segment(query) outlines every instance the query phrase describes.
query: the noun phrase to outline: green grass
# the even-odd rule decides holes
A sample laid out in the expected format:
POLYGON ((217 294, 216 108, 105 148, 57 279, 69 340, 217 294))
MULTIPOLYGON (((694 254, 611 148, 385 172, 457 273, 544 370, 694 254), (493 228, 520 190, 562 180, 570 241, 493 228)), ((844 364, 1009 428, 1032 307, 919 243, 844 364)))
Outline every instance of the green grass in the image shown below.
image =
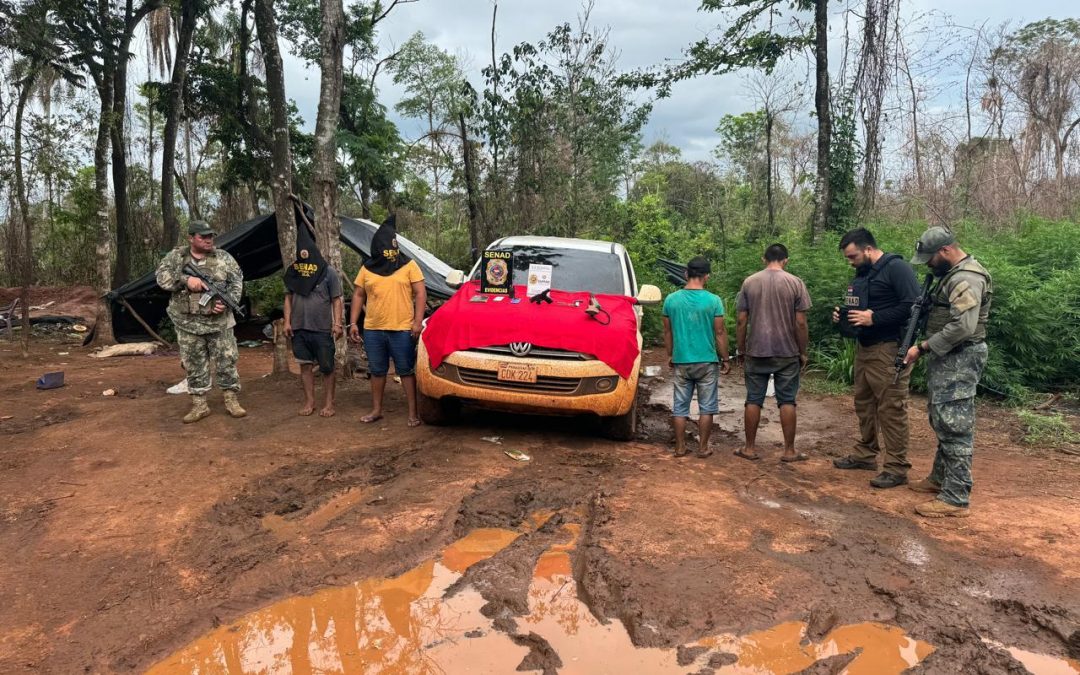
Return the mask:
POLYGON ((1029 445, 1048 446, 1053 447, 1067 444, 1080 443, 1080 434, 1075 431, 1062 413, 1041 414, 1025 410, 1018 410, 1017 415, 1024 427, 1023 442, 1029 445))
POLYGON ((824 373, 813 370, 813 365, 811 362, 810 369, 801 380, 800 385, 801 390, 811 394, 838 396, 845 396, 852 394, 852 386, 843 382, 831 379, 829 379, 824 373))

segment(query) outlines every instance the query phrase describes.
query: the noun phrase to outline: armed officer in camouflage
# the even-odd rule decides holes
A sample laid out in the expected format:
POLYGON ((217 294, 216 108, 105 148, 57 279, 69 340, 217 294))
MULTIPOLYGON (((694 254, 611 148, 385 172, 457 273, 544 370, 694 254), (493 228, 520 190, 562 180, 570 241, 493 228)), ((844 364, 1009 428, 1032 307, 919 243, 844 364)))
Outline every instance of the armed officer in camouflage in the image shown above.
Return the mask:
POLYGON ((975 400, 976 388, 987 361, 986 329, 993 291, 992 279, 988 271, 958 246, 952 233, 941 227, 931 227, 919 238, 913 264, 927 264, 939 280, 931 295, 932 301, 926 331, 927 338, 908 350, 905 362, 912 363, 927 354, 928 419, 939 441, 930 477, 909 486, 914 491, 936 494, 936 499, 916 506, 916 512, 925 517, 966 517, 969 513, 969 498, 972 485, 971 471, 975 422, 975 400))
POLYGON ((241 300, 243 278, 240 267, 231 255, 214 247, 215 231, 204 221, 192 221, 188 227, 189 244, 170 251, 158 266, 156 278, 159 287, 172 293, 167 312, 175 327, 182 364, 186 371, 192 407, 183 420, 184 424, 196 422, 211 414, 205 396, 211 387, 210 363, 215 363, 217 385, 224 391, 224 405, 231 417, 240 418, 246 415, 237 398, 240 387, 237 369, 238 351, 233 329, 236 324, 235 318, 220 299, 206 297, 206 284, 196 277, 184 274, 182 270, 188 262, 197 266, 237 303, 241 300))

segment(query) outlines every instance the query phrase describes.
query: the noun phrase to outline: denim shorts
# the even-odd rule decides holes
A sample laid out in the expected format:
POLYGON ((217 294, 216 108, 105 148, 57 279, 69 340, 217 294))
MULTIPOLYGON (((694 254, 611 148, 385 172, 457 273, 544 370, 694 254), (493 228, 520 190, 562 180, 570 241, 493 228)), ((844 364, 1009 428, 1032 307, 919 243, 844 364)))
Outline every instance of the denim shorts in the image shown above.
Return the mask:
POLYGON ((719 366, 716 362, 709 363, 674 364, 674 384, 673 417, 688 417, 690 413, 690 405, 693 394, 696 388, 700 415, 707 415, 718 414, 718 382, 719 366))
POLYGON ((335 344, 331 333, 327 332, 303 330, 295 330, 292 339, 292 349, 297 362, 301 364, 317 364, 321 373, 328 374, 334 372, 335 362, 335 344))
POLYGON ((396 375, 401 376, 410 376, 414 374, 416 359, 416 346, 409 331, 374 330, 364 329, 363 334, 364 347, 368 358, 369 371, 372 376, 380 377, 388 375, 390 358, 393 359, 396 375))
POLYGON ((744 374, 747 393, 746 404, 762 407, 765 401, 769 377, 773 376, 776 401, 778 405, 795 405, 800 382, 801 363, 798 357, 778 357, 758 358, 747 356, 744 362, 744 374))

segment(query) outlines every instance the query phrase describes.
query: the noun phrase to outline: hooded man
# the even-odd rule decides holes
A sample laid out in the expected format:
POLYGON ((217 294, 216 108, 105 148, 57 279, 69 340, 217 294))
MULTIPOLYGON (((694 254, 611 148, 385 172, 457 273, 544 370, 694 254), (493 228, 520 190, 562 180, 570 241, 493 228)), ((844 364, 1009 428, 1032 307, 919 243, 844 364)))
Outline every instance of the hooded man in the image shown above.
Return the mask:
POLYGON ((985 268, 959 247, 953 234, 942 227, 930 227, 918 241, 912 264, 926 264, 939 280, 931 293, 931 304, 926 331, 927 338, 909 349, 904 363, 910 364, 927 355, 927 404, 930 422, 938 441, 932 471, 927 478, 910 485, 911 490, 935 495, 934 499, 915 507, 919 515, 932 518, 968 516, 971 491, 976 389, 987 361, 986 329, 993 291, 992 277, 985 268))
POLYGON ((192 408, 183 419, 183 423, 194 423, 211 414, 205 396, 211 387, 210 362, 215 363, 217 384, 224 392, 224 404, 231 417, 238 418, 246 415, 237 398, 240 387, 237 369, 238 351, 233 329, 236 324, 235 318, 220 299, 208 297, 206 284, 198 278, 184 274, 183 269, 189 263, 198 267, 239 304, 244 280, 239 265, 232 256, 214 245, 216 233, 205 221, 191 221, 188 228, 189 245, 177 247, 167 254, 157 268, 156 281, 161 288, 172 293, 167 311, 176 331, 181 360, 187 374, 188 390, 191 396, 192 408))
POLYGON ((395 372, 401 379, 408 403, 408 425, 413 428, 421 423, 417 413, 417 394, 415 374, 416 342, 420 334, 426 303, 426 291, 422 272, 417 264, 400 251, 397 240, 396 217, 392 215, 379 228, 372 239, 371 255, 364 263, 356 277, 350 314, 349 337, 355 342, 362 341, 368 358, 372 389, 372 410, 360 420, 364 423, 372 423, 383 418, 383 401, 390 360, 394 362, 395 372), (364 318, 362 335, 358 321, 363 312, 364 318))
POLYGON ((284 282, 287 290, 284 306, 285 333, 292 341, 293 354, 300 365, 305 401, 298 414, 307 417, 315 411, 314 384, 314 371, 317 366, 323 377, 324 397, 323 406, 319 413, 322 418, 335 415, 334 402, 336 384, 335 361, 335 341, 343 332, 343 305, 341 280, 336 271, 326 263, 315 242, 313 234, 307 225, 298 221, 296 261, 285 271, 284 282))

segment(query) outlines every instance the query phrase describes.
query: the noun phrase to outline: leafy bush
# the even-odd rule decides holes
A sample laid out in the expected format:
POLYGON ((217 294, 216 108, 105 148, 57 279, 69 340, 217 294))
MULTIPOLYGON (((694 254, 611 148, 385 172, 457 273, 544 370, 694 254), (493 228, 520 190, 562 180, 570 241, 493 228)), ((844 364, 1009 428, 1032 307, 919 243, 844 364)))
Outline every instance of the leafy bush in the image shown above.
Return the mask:
MULTIPOLYGON (((1080 388, 1080 224, 1031 218, 1014 231, 990 232, 978 223, 964 222, 955 227, 960 245, 989 269, 995 285, 987 336, 991 352, 980 390, 1018 403, 1027 399, 1031 392, 1080 388)), ((773 241, 723 241, 709 224, 695 222, 666 208, 662 197, 649 194, 625 205, 627 233, 624 241, 634 261, 640 283, 657 284, 666 295, 675 289, 656 265, 659 257, 684 261, 695 255, 705 255, 714 263, 709 288, 722 297, 729 314, 728 327, 734 338, 735 297, 744 279, 762 268, 762 252, 773 241)), ((808 313, 813 365, 831 381, 850 384, 854 345, 842 341, 831 321, 831 309, 840 302, 853 272, 838 251, 839 233, 821 233, 812 245, 801 230, 786 230, 776 239, 787 246, 791 255, 788 270, 805 281, 814 307, 808 313)), ((882 249, 909 258, 926 223, 867 223, 882 249)), ((660 335, 660 311, 646 310, 646 340, 656 341, 660 335)), ((919 364, 912 375, 912 388, 925 391, 925 369, 919 364)), ((915 271, 920 278, 927 272, 924 266, 915 271)))
POLYGON ((269 315, 272 310, 283 306, 284 302, 285 289, 282 274, 275 274, 270 276, 245 283, 245 294, 250 298, 254 314, 269 315))

